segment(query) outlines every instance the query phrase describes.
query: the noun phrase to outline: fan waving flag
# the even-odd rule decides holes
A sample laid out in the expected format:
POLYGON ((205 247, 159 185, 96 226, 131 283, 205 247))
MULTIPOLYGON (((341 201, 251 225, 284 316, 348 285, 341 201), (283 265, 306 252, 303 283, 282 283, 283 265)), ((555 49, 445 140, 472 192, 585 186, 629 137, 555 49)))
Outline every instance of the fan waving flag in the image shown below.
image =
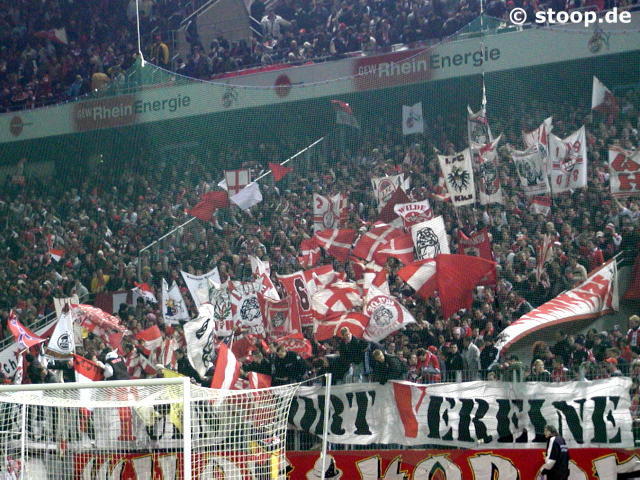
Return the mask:
POLYGON ((362 338, 365 330, 369 322, 369 318, 364 314, 357 312, 349 312, 347 313, 330 317, 322 321, 316 321, 314 327, 314 338, 318 341, 328 340, 339 335, 340 330, 344 327, 348 329, 355 337, 362 338))
POLYGON ((352 255, 363 259, 368 262, 372 261, 376 253, 389 241, 404 234, 403 230, 383 223, 382 225, 374 226, 368 231, 361 235, 356 242, 352 251, 352 255))
POLYGON ((317 245, 323 248, 326 252, 342 262, 347 260, 355 235, 355 230, 349 229, 335 229, 331 230, 318 231, 313 237, 317 245))
POLYGON ((406 308, 401 305, 397 300, 372 286, 369 290, 363 309, 364 314, 370 319, 364 332, 363 338, 370 341, 379 342, 391 334, 411 323, 415 323, 415 319, 406 308))
POLYGON ((411 263, 415 260, 413 239, 411 234, 403 234, 384 243, 379 250, 374 254, 374 261, 380 265, 384 265, 389 257, 395 258, 406 265, 411 263))
POLYGON ((151 286, 146 283, 138 283, 134 282, 135 288, 132 289, 133 295, 133 300, 135 304, 137 299, 138 298, 142 298, 146 301, 153 303, 158 303, 155 295, 151 286))
POLYGON ((74 323, 72 313, 68 311, 62 313, 57 321, 56 326, 50 338, 47 348, 47 353, 57 357, 70 357, 75 351, 75 344, 73 324, 74 323))
POLYGON ((419 297, 426 299, 430 298, 434 293, 437 288, 436 265, 435 259, 431 258, 429 259, 421 260, 408 265, 404 267, 397 272, 398 276, 413 288, 419 297))
POLYGON ((299 262, 302 267, 306 268, 310 268, 316 265, 320 259, 320 251, 319 247, 316 242, 312 237, 311 239, 305 239, 301 241, 299 250, 301 255, 297 257, 299 262))
POLYGON ((332 104, 336 113, 336 123, 353 127, 359 129, 360 127, 359 123, 357 119, 353 113, 351 106, 347 103, 343 101, 333 99, 335 100, 331 100, 331 104, 332 104))
POLYGON ((144 353, 148 356, 154 352, 162 346, 162 340, 163 342, 162 334, 160 330, 156 324, 152 326, 139 332, 135 336, 136 338, 143 341, 143 345, 144 353))
POLYGON ((30 330, 19 322, 15 313, 12 309, 9 316, 7 325, 15 340, 21 350, 29 349, 30 348, 46 341, 46 339, 39 337, 30 330))
POLYGON ((551 210, 552 202, 551 197, 541 196, 534 196, 531 200, 529 207, 531 213, 535 215, 540 214, 546 216, 548 216, 551 210))
POLYGON ((51 248, 48 252, 52 259, 58 262, 63 258, 65 254, 65 250, 61 249, 55 249, 51 248))
POLYGON ((284 337, 279 338, 273 341, 279 346, 284 346, 288 351, 292 351, 296 353, 305 359, 310 358, 312 355, 313 349, 311 343, 300 333, 293 333, 295 334, 288 335, 284 337))
POLYGON ((73 353, 74 366, 76 382, 82 383, 98 381, 104 380, 103 369, 94 362, 79 355, 73 353))
POLYGON ((165 323, 170 325, 177 324, 181 321, 188 321, 190 318, 184 300, 177 284, 174 280, 170 289, 165 279, 162 279, 162 316, 165 323))
POLYGON ((231 350, 226 344, 221 343, 218 350, 214 373, 210 387, 211 388, 229 390, 233 388, 240 376, 240 364, 231 350))
POLYGON ((339 228, 339 226, 343 223, 347 216, 347 209, 348 203, 346 197, 339 193, 330 197, 326 197, 313 193, 313 227, 315 231, 339 228))
POLYGON ((252 182, 237 193, 230 197, 230 201, 237 205, 241 210, 247 210, 263 201, 263 198, 258 183, 252 182))
POLYGON ((467 236, 465 233, 460 230, 458 232, 458 253, 461 254, 483 258, 489 260, 494 260, 491 239, 490 241, 488 230, 485 228, 467 236))
POLYGON ((186 211, 187 213, 203 221, 212 221, 214 213, 221 208, 225 208, 229 206, 229 197, 227 192, 223 191, 212 191, 203 194, 198 204, 197 204, 192 208, 186 211))
POLYGON ((616 115, 619 111, 618 103, 612 92, 595 76, 593 77, 592 98, 592 102, 591 109, 612 116, 616 115))
POLYGON ((273 175, 276 182, 280 181, 281 179, 289 173, 293 172, 293 167, 289 167, 282 165, 278 163, 271 163, 271 161, 268 165, 271 170, 273 175))
POLYGON ((501 186, 498 167, 498 157, 497 146, 502 136, 501 134, 494 142, 488 143, 473 151, 473 158, 478 177, 478 191, 480 204, 485 205, 496 203, 503 203, 502 191, 501 186))

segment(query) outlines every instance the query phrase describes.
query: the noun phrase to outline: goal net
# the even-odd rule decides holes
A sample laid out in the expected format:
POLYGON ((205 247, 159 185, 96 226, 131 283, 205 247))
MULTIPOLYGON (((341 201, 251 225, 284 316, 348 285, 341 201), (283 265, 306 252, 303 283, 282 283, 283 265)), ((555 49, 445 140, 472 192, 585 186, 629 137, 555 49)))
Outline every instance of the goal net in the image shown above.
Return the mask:
POLYGON ((21 385, 0 388, 0 446, 3 463, 0 467, 0 479, 146 480, 199 479, 257 480, 286 478, 286 429, 288 412, 297 384, 258 390, 227 391, 198 387, 181 378, 136 381, 98 382, 87 384, 21 385))

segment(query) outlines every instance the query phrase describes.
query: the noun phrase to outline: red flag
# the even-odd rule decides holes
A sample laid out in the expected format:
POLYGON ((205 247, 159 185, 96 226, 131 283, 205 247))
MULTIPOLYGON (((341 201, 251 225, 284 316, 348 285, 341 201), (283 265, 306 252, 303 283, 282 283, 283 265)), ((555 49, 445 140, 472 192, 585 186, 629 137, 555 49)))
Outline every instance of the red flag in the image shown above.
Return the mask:
POLYGON ((373 227, 368 231, 361 235, 354 246, 352 253, 355 256, 369 261, 373 260, 375 253, 387 242, 397 237, 402 236, 405 232, 401 229, 384 224, 373 227))
POLYGON ((232 345, 231 349, 233 353, 236 357, 241 359, 249 355, 254 351, 259 350, 256 346, 256 341, 260 340, 264 341, 260 335, 253 334, 249 334, 244 336, 241 338, 234 341, 232 345))
POLYGON ((152 288, 149 284, 145 283, 140 283, 134 282, 135 288, 131 289, 134 294, 133 300, 136 301, 138 297, 142 297, 145 300, 154 303, 158 303, 158 302, 152 288))
POLYGON ((531 201, 529 208, 532 214, 541 214, 545 216, 548 216, 550 212, 552 203, 552 199, 550 197, 540 196, 534 196, 531 201))
POLYGON ((301 240, 300 247, 301 256, 298 256, 298 260, 301 265, 305 268, 309 268, 315 266, 318 262, 320 258, 320 252, 319 247, 316 242, 314 238, 301 240))
POLYGON ((411 202, 411 200, 404 191, 401 187, 400 188, 396 188, 390 199, 387 202, 382 209, 378 218, 379 221, 386 223, 390 223, 399 217, 395 210, 395 206, 401 204, 405 204, 411 202))
POLYGON ((61 249, 55 249, 51 248, 48 252, 52 259, 58 262, 63 258, 65 254, 65 250, 61 249))
POLYGON ((187 212, 189 214, 204 221, 212 221, 213 215, 217 209, 224 208, 229 206, 229 199, 227 191, 211 191, 202 195, 200 202, 187 212))
POLYGON ((311 296, 312 310, 315 317, 319 319, 323 319, 328 316, 339 314, 353 310, 357 307, 362 305, 362 298, 355 283, 347 282, 336 282, 326 288, 320 289, 311 296))
POLYGON ((276 182, 280 181, 281 179, 289 173, 293 172, 293 168, 291 167, 284 166, 278 163, 271 163, 271 161, 268 165, 272 172, 276 182))
POLYGON ((404 233, 384 243, 379 250, 375 253, 374 258, 375 262, 384 266, 389 256, 397 259, 404 264, 407 265, 415 261, 413 238, 411 234, 404 233))
POLYGON ((215 368, 210 388, 222 389, 231 390, 239 378, 240 374, 240 364, 231 350, 226 344, 221 343, 218 350, 215 368))
POLYGON ((300 333, 296 333, 279 338, 274 341, 278 346, 284 346, 287 350, 292 351, 298 354, 303 358, 308 358, 312 356, 312 346, 310 342, 300 333))
POLYGON ((280 301, 276 302, 269 301, 263 296, 259 294, 260 307, 263 314, 264 327, 267 335, 275 338, 285 336, 292 333, 301 331, 301 326, 297 323, 292 322, 290 311, 290 307, 291 297, 287 297, 280 301))
POLYGON ((103 369, 94 362, 74 353, 73 355, 73 362, 76 378, 76 382, 87 382, 100 381, 104 380, 103 369))
POLYGON ((139 332, 134 336, 138 339, 143 340, 143 349, 145 350, 145 354, 149 355, 157 349, 161 348, 162 342, 162 333, 157 325, 153 325, 153 326, 139 332))
POLYGON ((355 230, 349 229, 334 229, 332 230, 325 230, 317 232, 313 237, 318 245, 327 251, 331 255, 340 261, 343 262, 347 260, 355 235, 355 230))
POLYGON ((255 372, 249 372, 247 376, 249 383, 249 389, 262 389, 271 387, 272 378, 268 375, 262 374, 255 372))
POLYGON ((290 314, 292 325, 311 326, 313 321, 311 309, 311 295, 320 287, 325 286, 336 280, 336 273, 331 265, 323 265, 306 271, 300 271, 287 275, 276 275, 279 281, 288 294, 291 299, 291 305, 290 314))
POLYGON ((463 255, 453 255, 441 254, 436 257, 438 290, 443 313, 446 319, 464 307, 468 309, 472 306, 472 296, 473 290, 486 276, 495 275, 496 263, 485 259, 463 255))
POLYGON ((461 254, 483 258, 487 260, 494 260, 492 246, 487 229, 486 228, 473 233, 468 236, 463 232, 459 230, 458 233, 458 245, 457 252, 461 254))
POLYGON ((71 308, 74 309, 74 313, 82 326, 93 332, 98 327, 107 331, 117 331, 124 332, 125 328, 121 326, 119 318, 109 314, 101 309, 89 305, 81 304, 70 304, 71 308))
POLYGON ((341 328, 346 327, 355 337, 362 338, 365 330, 369 322, 369 318, 364 314, 356 312, 348 312, 348 313, 328 318, 323 321, 316 321, 314 329, 314 336, 317 341, 327 340, 339 335, 341 328))
POLYGON ((8 323, 8 327, 21 350, 26 350, 47 340, 38 336, 19 322, 15 313, 12 309, 9 314, 8 323))
POLYGON ((418 296, 424 299, 431 297, 437 288, 436 263, 434 258, 414 262, 402 268, 397 272, 398 276, 413 288, 418 296))

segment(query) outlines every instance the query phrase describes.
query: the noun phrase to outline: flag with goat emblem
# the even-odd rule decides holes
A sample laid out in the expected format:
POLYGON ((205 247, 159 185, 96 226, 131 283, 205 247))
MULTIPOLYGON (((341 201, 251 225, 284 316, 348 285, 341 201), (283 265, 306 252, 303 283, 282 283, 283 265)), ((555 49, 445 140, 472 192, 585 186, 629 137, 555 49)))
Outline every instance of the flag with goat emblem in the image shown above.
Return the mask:
POLYGON ((401 305, 397 300, 372 286, 369 290, 363 309, 363 313, 370 319, 364 331, 363 338, 370 341, 379 342, 391 334, 411 323, 415 323, 415 320, 408 310, 401 305))
POLYGON ((524 151, 518 151, 514 149, 510 149, 510 155, 516 167, 520 182, 520 185, 526 195, 535 196, 543 195, 551 190, 545 170, 544 161, 541 150, 537 146, 533 146, 524 151))
POLYGON ((264 332, 263 320, 257 293, 256 293, 254 284, 250 282, 232 282, 233 287, 230 291, 231 301, 231 309, 234 320, 234 325, 239 327, 247 333, 262 335, 264 332))
POLYGON ((485 205, 503 202, 501 186, 498 167, 498 157, 497 146, 502 136, 499 136, 495 141, 485 144, 473 152, 473 156, 478 178, 478 191, 480 204, 485 205))
POLYGON ((443 253, 447 254, 450 253, 449 244, 444 222, 442 215, 431 220, 417 224, 412 226, 411 231, 414 245, 416 252, 416 258, 419 260, 430 258, 434 258, 438 255, 443 253))
POLYGON ((467 205, 475 203, 475 188, 471 154, 469 147, 461 152, 451 155, 438 155, 440 165, 452 203, 456 207, 467 205))

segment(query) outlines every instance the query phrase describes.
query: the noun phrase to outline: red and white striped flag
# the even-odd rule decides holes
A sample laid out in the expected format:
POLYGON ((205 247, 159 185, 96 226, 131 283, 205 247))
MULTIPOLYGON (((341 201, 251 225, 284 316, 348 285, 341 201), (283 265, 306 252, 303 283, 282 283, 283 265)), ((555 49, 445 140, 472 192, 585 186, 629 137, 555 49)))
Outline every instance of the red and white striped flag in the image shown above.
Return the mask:
POLYGON ((541 281, 541 277, 544 270, 545 265, 551 261, 554 253, 553 246, 555 240, 552 235, 544 234, 542 243, 537 247, 537 250, 536 279, 538 283, 541 281))
POLYGON ((146 355, 150 355, 162 346, 163 338, 162 333, 157 325, 152 326, 139 332, 135 336, 136 338, 143 341, 143 348, 146 355))
POLYGON ((210 388, 222 389, 229 390, 233 388, 240 376, 240 364, 231 350, 226 344, 221 343, 218 349, 215 369, 210 388))
POLYGON ((354 310, 357 307, 362 306, 362 298, 356 284, 351 282, 336 282, 325 288, 319 290, 313 294, 311 298, 312 310, 315 318, 322 319, 326 317, 354 310))
POLYGON ((262 389, 271 387, 272 379, 270 375, 262 374, 255 372, 250 372, 246 375, 248 380, 250 389, 262 389))
POLYGON ((309 239, 305 239, 301 241, 299 250, 300 250, 301 255, 297 257, 300 264, 303 268, 310 268, 316 265, 320 258, 320 248, 317 244, 314 238, 309 239))
POLYGON ((381 265, 384 265, 389 257, 392 257, 397 259, 404 264, 407 265, 415 261, 413 238, 411 234, 405 233, 394 238, 384 243, 380 249, 375 253, 374 258, 375 262, 381 265))
POLYGON ((344 327, 348 328, 353 335, 358 338, 362 338, 365 330, 369 322, 369 318, 365 315, 358 312, 349 312, 341 315, 337 315, 328 318, 323 321, 316 321, 314 325, 314 338, 318 341, 328 340, 339 335, 340 330, 344 327))
POLYGON ((435 259, 431 258, 411 263, 398 271, 398 276, 413 288, 418 296, 424 299, 430 298, 437 288, 437 272, 435 259))
POLYGON ((352 251, 352 255, 363 259, 369 262, 373 260, 375 255, 382 246, 387 242, 404 234, 403 230, 386 224, 373 226, 370 230, 362 234, 356 242, 352 251))
POLYGON ((176 371, 177 365, 177 360, 176 351, 179 347, 178 342, 173 338, 167 338, 162 341, 159 353, 158 359, 158 363, 162 364, 163 366, 176 371))
POLYGON ((146 283, 138 283, 134 282, 135 288, 132 289, 133 295, 133 301, 135 305, 137 298, 142 297, 146 301, 153 303, 158 303, 152 287, 146 283))
POLYGON ((331 230, 325 230, 317 232, 313 237, 318 245, 323 248, 326 252, 342 262, 347 260, 355 235, 355 230, 349 229, 335 229, 331 230))
POLYGON ((532 214, 541 214, 545 216, 548 216, 551 210, 552 201, 551 197, 541 196, 534 196, 529 207, 532 214))
POLYGON ((51 248, 48 252, 52 259, 58 262, 64 257, 65 253, 66 252, 62 249, 58 249, 51 248))

